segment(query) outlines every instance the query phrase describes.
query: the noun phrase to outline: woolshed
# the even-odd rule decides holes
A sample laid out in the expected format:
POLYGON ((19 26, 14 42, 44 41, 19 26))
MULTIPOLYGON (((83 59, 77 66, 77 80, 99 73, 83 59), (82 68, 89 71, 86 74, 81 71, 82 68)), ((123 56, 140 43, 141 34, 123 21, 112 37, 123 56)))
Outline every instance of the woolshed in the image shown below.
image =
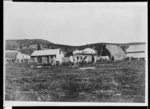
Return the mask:
POLYGON ((11 63, 16 62, 20 63, 25 62, 29 62, 30 56, 22 53, 20 51, 12 50, 7 50, 5 51, 6 55, 5 53, 6 59, 6 63, 9 63, 7 62, 11 63))
POLYGON ((123 48, 118 47, 120 46, 108 44, 104 44, 102 48, 99 50, 99 55, 98 53, 99 57, 108 56, 109 58, 109 60, 115 61, 119 60, 123 60, 125 58, 125 54, 123 50, 121 49, 123 48))
POLYGON ((52 63, 53 58, 56 58, 56 61, 61 61, 62 63, 62 57, 63 59, 64 55, 61 49, 46 49, 44 50, 36 50, 31 54, 31 58, 34 58, 35 62, 38 63, 52 63))
POLYGON ((110 56, 112 59, 112 56, 114 61, 119 60, 123 60, 125 58, 125 54, 123 50, 121 50, 123 49, 116 45, 106 45, 106 49, 110 52, 110 56))
POLYGON ((126 58, 130 58, 129 59, 133 58, 137 58, 138 60, 144 58, 145 58, 145 53, 146 45, 145 44, 142 44, 138 45, 133 45, 129 46, 129 47, 126 51, 126 58))

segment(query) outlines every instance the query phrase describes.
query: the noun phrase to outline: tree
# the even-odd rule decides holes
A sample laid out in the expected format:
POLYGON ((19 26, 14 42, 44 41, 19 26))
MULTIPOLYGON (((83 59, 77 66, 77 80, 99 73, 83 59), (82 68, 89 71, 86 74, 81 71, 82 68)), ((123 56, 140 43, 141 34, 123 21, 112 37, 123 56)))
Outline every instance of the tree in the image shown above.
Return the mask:
POLYGON ((24 48, 22 47, 24 46, 20 45, 20 49, 24 48))
POLYGON ((38 44, 37 50, 41 50, 41 46, 39 45, 38 44))
POLYGON ((64 48, 64 51, 67 52, 67 48, 64 48))

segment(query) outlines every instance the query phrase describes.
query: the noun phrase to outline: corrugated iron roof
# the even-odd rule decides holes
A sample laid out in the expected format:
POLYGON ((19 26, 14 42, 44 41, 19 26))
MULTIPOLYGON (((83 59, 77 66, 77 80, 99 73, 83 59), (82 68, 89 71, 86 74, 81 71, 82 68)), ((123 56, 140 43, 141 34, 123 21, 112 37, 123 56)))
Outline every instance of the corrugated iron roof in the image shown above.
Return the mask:
POLYGON ((94 54, 98 52, 97 51, 93 49, 89 48, 87 48, 82 51, 85 53, 90 53, 94 54))
POLYGON ((128 46, 130 47, 126 50, 127 54, 129 52, 143 52, 144 51, 145 53, 146 47, 145 49, 146 45, 144 44, 140 45, 134 45, 128 46))
POLYGON ((51 55, 55 55, 59 53, 60 51, 60 49, 48 49, 44 50, 36 50, 30 55, 33 56, 42 56, 51 55))
POLYGON ((77 50, 72 53, 76 54, 97 54, 97 51, 93 49, 89 48, 87 48, 83 50, 77 50))

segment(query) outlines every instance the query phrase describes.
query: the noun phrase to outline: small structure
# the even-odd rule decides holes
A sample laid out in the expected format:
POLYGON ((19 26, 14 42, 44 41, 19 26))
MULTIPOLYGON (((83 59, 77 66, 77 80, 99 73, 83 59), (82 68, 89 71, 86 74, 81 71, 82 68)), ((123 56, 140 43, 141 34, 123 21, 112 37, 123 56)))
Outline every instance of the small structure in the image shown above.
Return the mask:
POLYGON ((82 53, 89 54, 97 54, 97 51, 93 49, 89 48, 87 48, 83 50, 82 49, 82 53))
POLYGON ((73 50, 73 54, 78 54, 82 53, 82 50, 77 50, 77 48, 74 52, 73 50))
POLYGON ((17 57, 16 56, 17 62, 21 62, 20 63, 23 61, 24 62, 28 62, 29 63, 30 56, 22 53, 19 51, 17 57))
POLYGON ((146 47, 145 44, 141 44, 139 45, 133 45, 129 46, 129 47, 126 51, 126 58, 130 58, 128 59, 131 60, 131 58, 137 58, 139 61, 139 59, 143 59, 144 58, 145 60, 145 51, 146 47))
POLYGON ((44 50, 36 50, 31 54, 31 58, 34 58, 35 62, 38 63, 53 63, 53 61, 58 61, 59 63, 60 64, 61 64, 63 59, 64 55, 61 49, 48 49, 44 50))
POLYGON ((27 62, 25 61, 29 62, 30 56, 22 53, 20 51, 14 50, 6 50, 5 53, 6 63, 16 63, 14 62, 18 63, 27 62))
POLYGON ((75 58, 75 62, 79 63, 79 61, 80 63, 82 59, 83 61, 83 58, 86 62, 87 63, 92 62, 92 61, 96 62, 97 59, 96 59, 98 56, 97 51, 93 49, 89 48, 87 48, 83 50, 77 50, 73 52, 73 57, 75 58), (93 58, 94 58, 94 59, 93 60, 93 58))

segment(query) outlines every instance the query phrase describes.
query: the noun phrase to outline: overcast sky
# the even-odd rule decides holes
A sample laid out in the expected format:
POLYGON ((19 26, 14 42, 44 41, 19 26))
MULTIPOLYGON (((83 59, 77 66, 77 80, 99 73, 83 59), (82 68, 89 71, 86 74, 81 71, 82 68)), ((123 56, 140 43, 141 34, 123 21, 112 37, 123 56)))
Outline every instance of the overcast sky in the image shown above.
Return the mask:
POLYGON ((49 2, 43 3, 41 2, 37 3, 29 2, 31 3, 21 2, 22 3, 17 2, 5 1, 4 4, 4 35, 5 39, 44 39, 54 43, 60 44, 75 45, 80 45, 85 44, 105 42, 116 43, 141 42, 145 42, 147 38, 147 3, 131 3, 133 2, 127 3, 47 3, 49 2))

